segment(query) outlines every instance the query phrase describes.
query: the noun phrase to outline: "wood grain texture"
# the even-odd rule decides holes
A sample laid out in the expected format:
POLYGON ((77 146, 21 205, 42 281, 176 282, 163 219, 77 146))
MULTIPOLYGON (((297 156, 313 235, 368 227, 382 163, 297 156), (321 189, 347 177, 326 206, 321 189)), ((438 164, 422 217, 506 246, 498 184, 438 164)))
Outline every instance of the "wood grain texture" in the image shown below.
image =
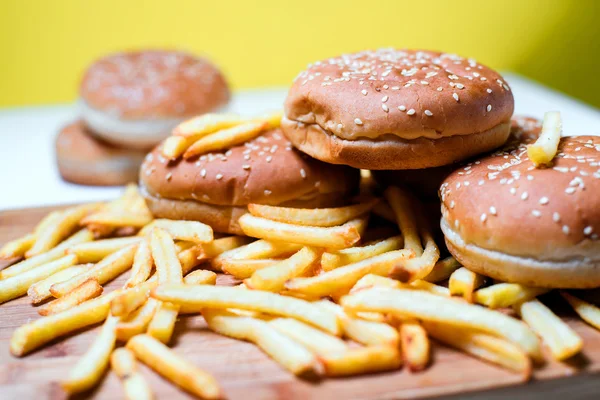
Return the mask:
MULTIPOLYGON (((535 371, 533 382, 516 386, 520 380, 519 376, 469 357, 440 345, 434 344, 432 366, 422 372, 414 374, 405 369, 395 372, 340 379, 329 379, 318 382, 300 380, 281 368, 253 345, 220 336, 208 331, 201 316, 181 317, 178 321, 172 344, 174 350, 198 366, 211 372, 221 384, 229 399, 273 399, 346 398, 360 399, 373 398, 418 398, 444 396, 451 398, 553 398, 560 394, 570 399, 587 398, 600 392, 600 381, 596 375, 600 370, 600 334, 576 318, 556 296, 547 300, 584 339, 584 353, 565 363, 550 362, 535 371)), ((15 328, 30 320, 40 318, 35 307, 31 306, 27 298, 20 298, 0 306, 0 399, 61 399, 66 398, 57 382, 86 350, 97 334, 98 327, 91 328, 45 346, 22 359, 14 357, 9 353, 9 340, 15 328)), ((56 208, 43 208, 0 212, 0 244, 28 232, 48 212, 56 208)), ((141 369, 158 398, 177 399, 190 397, 142 365, 141 369)), ((107 399, 122 398, 123 393, 119 380, 109 371, 101 385, 80 398, 107 399)), ((107 291, 120 286, 126 278, 125 274, 107 286, 107 291)), ((228 277, 220 276, 218 284, 232 283, 228 277)))

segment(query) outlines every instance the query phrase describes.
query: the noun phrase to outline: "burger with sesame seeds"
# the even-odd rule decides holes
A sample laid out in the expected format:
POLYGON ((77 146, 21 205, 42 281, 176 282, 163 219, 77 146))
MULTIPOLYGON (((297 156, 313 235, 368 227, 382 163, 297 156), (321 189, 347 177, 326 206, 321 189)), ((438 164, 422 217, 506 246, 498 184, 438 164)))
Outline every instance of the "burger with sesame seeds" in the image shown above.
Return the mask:
POLYGON ((600 137, 590 136, 562 137, 552 166, 540 169, 534 166, 527 155, 527 145, 534 142, 541 128, 541 123, 522 119, 523 135, 520 140, 513 140, 499 151, 456 170, 443 183, 440 192, 443 216, 441 224, 448 248, 454 257, 467 268, 495 279, 532 286, 555 288, 591 288, 600 286, 600 210, 598 199, 600 192, 600 137))
POLYGON ((428 51, 381 49, 345 55, 313 63, 295 79, 285 102, 285 115, 282 121, 282 130, 295 146, 309 155, 326 162, 373 170, 390 169, 419 169, 447 165, 503 146, 508 137, 514 102, 510 88, 498 73, 472 60, 449 54, 428 51))
POLYGON ((140 188, 152 213, 160 218, 195 220, 208 224, 217 232, 243 234, 237 220, 247 211, 247 205, 251 203, 311 208, 344 205, 358 190, 360 171, 348 167, 326 164, 310 157, 293 148, 291 144, 282 134, 280 128, 271 128, 254 139, 219 152, 212 152, 189 158, 179 157, 170 161, 162 155, 162 145, 157 146, 145 159, 140 172, 140 188))

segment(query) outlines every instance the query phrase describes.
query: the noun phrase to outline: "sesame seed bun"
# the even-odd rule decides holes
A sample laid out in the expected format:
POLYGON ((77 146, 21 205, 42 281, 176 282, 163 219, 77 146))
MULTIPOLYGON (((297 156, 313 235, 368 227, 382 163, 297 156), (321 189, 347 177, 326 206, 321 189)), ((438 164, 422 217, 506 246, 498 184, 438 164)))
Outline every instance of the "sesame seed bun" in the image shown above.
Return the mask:
POLYGON ((56 160, 60 174, 66 181, 86 185, 105 186, 121 185, 137 181, 139 168, 145 156, 145 152, 118 148, 92 137, 81 121, 76 121, 64 127, 57 136, 55 144, 56 152, 56 160))
POLYGON ((91 65, 85 74, 80 86, 80 111, 85 124, 99 137, 114 144, 135 148, 147 149, 152 147, 170 134, 172 128, 188 117, 218 110, 228 103, 230 96, 229 88, 222 74, 215 66, 205 59, 196 57, 186 53, 171 51, 140 51, 115 54, 101 59, 91 65))
POLYGON ((441 224, 449 251, 467 268, 500 280, 534 286, 556 288, 588 288, 600 286, 600 208, 597 203, 600 192, 600 137, 584 136, 562 138, 552 168, 536 169, 527 156, 526 145, 534 141, 541 124, 524 119, 523 129, 528 133, 519 141, 512 141, 502 150, 456 170, 444 182, 440 191, 443 217, 441 224))
POLYGON ((212 226, 215 231, 237 234, 243 234, 237 222, 249 203, 298 207, 324 207, 342 204, 358 189, 359 171, 351 168, 324 164, 292 148, 291 144, 281 133, 280 129, 271 129, 252 141, 234 147, 222 153, 211 153, 185 160, 181 158, 170 162, 161 155, 161 146, 156 147, 146 158, 140 172, 140 186, 154 215, 165 218, 198 220, 212 226))
POLYGON ((444 53, 424 51, 383 49, 340 56, 312 64, 296 78, 285 102, 285 113, 281 128, 294 145, 308 154, 323 161, 366 169, 417 169, 447 165, 496 148, 505 143, 508 137, 514 102, 510 88, 498 73, 472 60, 444 53))

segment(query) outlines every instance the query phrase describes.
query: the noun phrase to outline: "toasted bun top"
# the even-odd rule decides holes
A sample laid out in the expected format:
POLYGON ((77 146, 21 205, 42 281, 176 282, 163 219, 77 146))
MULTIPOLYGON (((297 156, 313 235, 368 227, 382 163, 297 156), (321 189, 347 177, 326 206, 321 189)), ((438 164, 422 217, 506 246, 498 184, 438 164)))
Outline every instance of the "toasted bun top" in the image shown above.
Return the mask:
POLYGON ((313 197, 329 193, 353 193, 358 187, 359 171, 345 166, 329 165, 314 159, 294 149, 279 129, 271 129, 252 141, 234 147, 223 153, 211 153, 185 160, 180 158, 170 162, 161 155, 161 144, 146 157, 141 169, 140 182, 151 195, 168 199, 183 200, 191 199, 210 204, 229 206, 244 206, 250 203, 275 205, 295 200, 308 200, 313 197))
POLYGON ((285 115, 287 119, 305 124, 316 124, 334 135, 350 140, 364 137, 373 139, 386 134, 393 134, 405 139, 423 137, 434 139, 446 136, 463 135, 485 131, 509 120, 513 112, 514 102, 510 88, 498 73, 472 60, 445 53, 411 50, 380 49, 345 55, 313 63, 296 78, 285 102, 285 115))
POLYGON ((574 257, 570 249, 576 248, 583 252, 599 239, 600 227, 600 137, 584 136, 562 138, 552 167, 538 170, 527 156, 527 144, 533 142, 541 127, 539 122, 526 119, 520 121, 521 140, 512 140, 503 150, 466 165, 452 173, 444 182, 440 191, 444 218, 449 227, 457 233, 467 243, 513 255, 531 257, 537 259, 566 259, 574 257))
POLYGON ((208 61, 182 52, 168 51, 139 51, 110 55, 97 61, 88 68, 81 83, 80 92, 81 98, 90 106, 111 113, 118 117, 139 118, 148 118, 183 117, 200 114, 214 110, 226 104, 230 96, 228 85, 220 71, 208 61))

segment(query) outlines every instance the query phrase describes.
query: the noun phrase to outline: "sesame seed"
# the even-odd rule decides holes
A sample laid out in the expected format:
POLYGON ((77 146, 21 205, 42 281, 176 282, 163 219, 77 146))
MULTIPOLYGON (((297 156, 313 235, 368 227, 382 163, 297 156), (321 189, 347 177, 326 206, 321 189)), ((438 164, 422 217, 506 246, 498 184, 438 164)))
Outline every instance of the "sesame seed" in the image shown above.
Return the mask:
POLYGON ((487 215, 484 213, 483 213, 480 218, 481 220, 481 222, 485 222, 487 218, 487 215))
POLYGON ((381 101, 384 103, 388 101, 389 97, 388 96, 384 96, 381 101))
POLYGON ((306 178, 306 172, 303 168, 301 169, 300 170, 300 175, 303 177, 301 178, 306 178))
POLYGON ((565 189, 565 193, 569 194, 573 194, 576 190, 576 188, 574 187, 567 187, 569 188, 565 189))
POLYGON ((528 196, 528 194, 529 193, 525 192, 521 195, 521 199, 523 200, 527 200, 528 196))
POLYGON ((453 199, 450 203, 450 205, 449 205, 452 210, 455 206, 455 202, 453 199))
POLYGON ((172 177, 172 173, 170 171, 166 176, 166 180, 169 181, 170 181, 172 177))
POLYGON ((457 93, 453 93, 453 95, 452 95, 454 99, 458 102, 459 102, 459 95, 457 93))
POLYGON ((492 93, 493 92, 492 89, 488 88, 486 91, 488 92, 486 93, 492 93))
POLYGON ((200 173, 201 177, 204 178, 206 177, 206 169, 202 169, 200 173))
POLYGON ((216 179, 219 180, 221 180, 223 177, 223 175, 219 173, 219 174, 216 175, 216 179))
POLYGON ((383 111, 387 113, 388 111, 389 113, 389 107, 385 104, 380 105, 382 106, 383 111))
POLYGON ((411 110, 410 108, 407 112, 407 115, 411 116, 415 114, 416 112, 415 110, 411 108, 411 110))
POLYGON ((541 216, 541 212, 538 210, 535 209, 531 211, 532 215, 539 218, 541 216))
POLYGON ((272 192, 269 190, 264 190, 264 194, 267 196, 269 196, 272 192))
POLYGON ((424 114, 430 117, 434 115, 433 114, 430 110, 426 109, 424 112, 424 114))
POLYGON ((266 162, 269 163, 272 161, 272 155, 271 157, 270 155, 266 157, 266 162))
POLYGON ((361 119, 357 118, 354 119, 355 124, 361 126, 359 125, 363 125, 363 121, 361 119))
POLYGON ((531 181, 535 179, 534 178, 532 175, 527 175, 527 180, 531 181))
POLYGON ((489 209, 490 214, 493 215, 497 215, 497 211, 495 207, 493 206, 492 205, 489 209))
POLYGON ((484 180, 480 180, 478 183, 479 187, 480 186, 484 185, 485 181, 484 180))
POLYGON ((568 235, 570 231, 569 227, 567 225, 563 225, 562 230, 564 234, 568 235))
POLYGON ((250 156, 251 155, 248 154, 244 155, 244 160, 250 160, 250 156))
POLYGON ((438 87, 436 90, 440 92, 444 90, 443 89, 442 87, 438 87))
POLYGON ((338 130, 342 130, 343 129, 343 125, 340 123, 341 124, 337 124, 337 126, 338 130))
POLYGON ((510 189, 510 193, 513 195, 515 195, 517 190, 515 190, 517 189, 513 187, 511 188, 510 189))
POLYGON ((590 235, 592 233, 593 229, 593 227, 591 226, 587 226, 586 228, 585 226, 583 233, 584 231, 584 235, 590 235))
POLYGON ((555 222, 559 222, 560 220, 560 214, 558 212, 554 212, 553 215, 553 221, 555 222))
POLYGON ((245 170, 249 170, 251 167, 252 166, 246 164, 241 167, 245 170))
POLYGON ((457 88, 462 90, 462 88, 463 90, 465 86, 463 84, 460 83, 456 84, 456 86, 457 88))
POLYGON ((398 105, 398 109, 403 112, 406 111, 406 107, 404 105, 400 105, 399 107, 398 105))
POLYGON ((361 93, 366 96, 368 92, 366 92, 368 91, 364 89, 360 91, 362 92, 361 93))
POLYGON ((489 103, 486 108, 488 113, 489 112, 492 110, 492 107, 489 103))
POLYGON ((549 201, 548 197, 544 197, 540 198, 539 202, 541 205, 545 205, 549 203, 549 201))

